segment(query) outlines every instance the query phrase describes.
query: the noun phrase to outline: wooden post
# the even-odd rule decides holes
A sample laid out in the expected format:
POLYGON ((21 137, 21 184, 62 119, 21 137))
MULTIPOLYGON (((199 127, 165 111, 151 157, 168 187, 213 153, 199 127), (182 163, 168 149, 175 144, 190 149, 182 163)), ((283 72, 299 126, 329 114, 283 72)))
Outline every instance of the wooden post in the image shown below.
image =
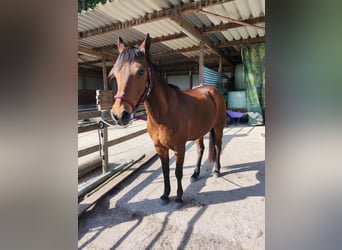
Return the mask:
MULTIPOLYGON (((104 126, 101 129, 101 142, 102 148, 101 146, 102 165, 102 170, 103 174, 107 172, 108 172, 108 127, 104 126)), ((107 91, 108 91, 108 80, 106 64, 106 60, 105 56, 102 56, 103 72, 103 78, 104 90, 107 91)), ((104 120, 107 112, 107 110, 101 110, 101 116, 104 120)))
MULTIPOLYGON (((103 125, 104 126, 100 128, 100 135, 101 147, 102 165, 102 172, 103 174, 107 172, 108 172, 108 133, 108 127, 103 125)), ((101 112, 101 116, 104 120, 107 112, 107 110, 102 110, 101 112)))
POLYGON ((202 40, 200 43, 200 47, 199 64, 199 83, 201 86, 204 82, 204 74, 203 76, 204 68, 204 44, 202 40))
MULTIPOLYGON (((219 61, 218 72, 220 72, 221 74, 222 70, 222 56, 219 56, 219 61)), ((218 83, 221 89, 223 89, 223 86, 222 81, 218 83)))
POLYGON ((108 90, 108 78, 106 65, 106 61, 105 56, 102 56, 103 72, 103 78, 104 90, 108 90))
POLYGON ((193 85, 192 72, 190 68, 189 73, 189 88, 192 89, 193 87, 193 85))
POLYGON ((218 72, 222 72, 222 56, 219 56, 219 63, 218 72))

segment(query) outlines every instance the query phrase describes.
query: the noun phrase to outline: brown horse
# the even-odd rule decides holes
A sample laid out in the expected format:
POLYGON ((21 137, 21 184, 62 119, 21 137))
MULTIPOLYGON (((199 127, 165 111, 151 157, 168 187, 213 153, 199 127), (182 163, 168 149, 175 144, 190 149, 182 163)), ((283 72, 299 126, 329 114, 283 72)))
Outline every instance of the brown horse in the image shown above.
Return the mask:
POLYGON ((176 166, 175 173, 178 185, 176 202, 182 202, 183 191, 181 181, 183 174, 183 166, 186 142, 190 140, 196 140, 198 156, 196 167, 190 181, 196 181, 200 173, 200 167, 204 149, 203 136, 210 131, 209 154, 209 160, 215 163, 214 176, 220 176, 220 158, 222 137, 226 119, 226 108, 223 96, 214 87, 204 86, 182 92, 178 87, 166 83, 164 79, 160 76, 155 66, 152 64, 149 51, 150 45, 150 38, 148 33, 145 39, 138 48, 138 46, 126 48, 120 36, 118 42, 119 57, 108 76, 116 78, 118 88, 114 104, 111 111, 115 120, 121 125, 128 124, 138 105, 143 102, 147 113, 147 130, 154 143, 156 151, 159 156, 161 161, 164 179, 164 192, 161 197, 163 205, 169 201, 170 188, 169 171, 169 149, 173 150, 176 160, 176 166))

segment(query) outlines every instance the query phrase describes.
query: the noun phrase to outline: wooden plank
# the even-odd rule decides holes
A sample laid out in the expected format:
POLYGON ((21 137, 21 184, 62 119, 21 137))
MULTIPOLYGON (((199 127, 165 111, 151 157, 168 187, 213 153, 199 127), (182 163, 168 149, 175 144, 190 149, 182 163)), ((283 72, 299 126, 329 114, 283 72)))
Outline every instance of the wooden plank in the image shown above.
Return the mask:
POLYGON ((95 104, 96 102, 96 92, 95 90, 91 90, 79 89, 78 92, 78 105, 82 105, 95 104))
POLYGON ((136 171, 150 162, 157 159, 157 154, 155 153, 151 153, 141 161, 139 165, 134 165, 124 172, 106 184, 100 189, 88 197, 86 197, 83 201, 79 203, 78 208, 78 214, 79 216, 85 211, 89 208, 101 198, 105 195, 111 190, 119 184, 136 171))
POLYGON ((79 126, 78 129, 78 133, 81 133, 90 131, 94 130, 98 128, 98 124, 97 123, 95 124, 83 126, 79 126))
POLYGON ((165 51, 160 51, 153 53, 152 52, 152 57, 165 56, 169 55, 173 55, 182 53, 196 51, 200 49, 200 47, 196 45, 194 46, 185 48, 177 49, 172 49, 165 51))
POLYGON ((109 109, 113 106, 114 102, 114 94, 115 94, 113 90, 96 90, 96 101, 97 107, 99 111, 109 109))
MULTIPOLYGON (((156 43, 168 41, 178 39, 187 37, 185 34, 180 32, 181 33, 176 33, 168 35, 157 37, 151 37, 150 43, 156 43)), ((109 45, 104 46, 96 48, 100 51, 117 51, 117 45, 115 44, 111 44, 109 45)), ((142 40, 136 40, 134 41, 125 43, 127 48, 133 46, 137 44, 140 44, 144 41, 142 40)))
POLYGON ((117 57, 113 55, 107 54, 109 53, 99 51, 84 47, 80 46, 78 46, 78 51, 83 53, 92 55, 96 56, 101 57, 105 55, 107 59, 112 59, 110 60, 116 61, 117 57))
POLYGON ((84 112, 78 112, 78 120, 90 119, 91 118, 100 117, 101 113, 100 111, 88 111, 84 112))
POLYGON ((92 154, 94 155, 86 156, 87 160, 82 160, 82 161, 78 163, 78 178, 79 178, 100 167, 102 162, 101 158, 99 154, 92 154))
POLYGON ((108 142, 108 146, 112 146, 114 145, 128 140, 141 135, 147 132, 147 131, 146 127, 145 129, 140 130, 125 136, 112 140, 108 142))
MULTIPOLYGON (((141 135, 147 132, 147 129, 145 128, 124 136, 108 141, 108 147, 112 146, 117 144, 128 140, 141 135)), ((93 153, 99 150, 99 145, 95 145, 78 151, 78 157, 81 157, 91 153, 93 153)))
MULTIPOLYGON (((78 115, 78 120, 81 120, 93 118, 97 118, 101 116, 101 111, 86 111, 84 112, 79 112, 78 115)), ((112 121, 112 118, 109 112, 108 111, 105 115, 105 119, 108 121, 112 121)), ((137 110, 137 112, 140 111, 144 110, 144 105, 142 110, 140 107, 140 105, 137 110)))

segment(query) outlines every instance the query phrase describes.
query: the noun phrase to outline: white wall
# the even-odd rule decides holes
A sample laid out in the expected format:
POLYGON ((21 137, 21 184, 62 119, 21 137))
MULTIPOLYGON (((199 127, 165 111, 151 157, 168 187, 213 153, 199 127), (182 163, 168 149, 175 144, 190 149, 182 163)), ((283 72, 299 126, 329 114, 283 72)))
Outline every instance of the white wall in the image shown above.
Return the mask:
MULTIPOLYGON (((174 84, 174 85, 178 86, 181 90, 189 89, 190 85, 190 82, 189 75, 173 75, 167 77, 168 83, 174 84)), ((198 80, 199 78, 198 74, 194 74, 193 76, 192 74, 193 87, 195 87, 199 85, 198 80)))

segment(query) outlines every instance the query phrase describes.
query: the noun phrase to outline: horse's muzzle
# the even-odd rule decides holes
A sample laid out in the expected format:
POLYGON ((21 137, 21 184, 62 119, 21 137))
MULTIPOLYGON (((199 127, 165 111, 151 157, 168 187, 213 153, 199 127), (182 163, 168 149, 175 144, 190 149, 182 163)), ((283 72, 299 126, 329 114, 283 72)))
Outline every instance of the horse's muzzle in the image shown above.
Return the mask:
POLYGON ((124 126, 128 124, 130 122, 131 118, 131 114, 129 112, 125 111, 121 112, 121 113, 117 115, 112 112, 113 116, 113 117, 116 121, 118 125, 124 126))

